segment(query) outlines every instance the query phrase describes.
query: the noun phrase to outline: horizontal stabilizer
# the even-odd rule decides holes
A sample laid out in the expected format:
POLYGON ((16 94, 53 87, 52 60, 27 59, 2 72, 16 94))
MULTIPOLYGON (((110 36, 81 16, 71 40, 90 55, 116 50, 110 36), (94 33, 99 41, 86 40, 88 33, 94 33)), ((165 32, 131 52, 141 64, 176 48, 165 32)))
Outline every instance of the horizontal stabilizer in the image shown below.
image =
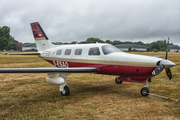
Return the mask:
POLYGON ((56 72, 65 73, 95 73, 99 71, 95 68, 89 67, 83 68, 79 68, 79 67, 77 68, 10 68, 0 69, 0 73, 52 73, 56 72))
POLYGON ((40 55, 40 53, 9 53, 5 52, 7 53, 3 53, 3 55, 40 55))

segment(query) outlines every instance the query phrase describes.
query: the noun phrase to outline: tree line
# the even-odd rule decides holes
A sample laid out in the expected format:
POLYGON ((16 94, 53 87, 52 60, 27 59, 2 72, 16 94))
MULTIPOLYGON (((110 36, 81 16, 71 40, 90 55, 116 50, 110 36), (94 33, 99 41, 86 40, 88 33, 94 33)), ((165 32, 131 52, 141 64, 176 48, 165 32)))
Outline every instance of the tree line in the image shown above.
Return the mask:
MULTIPOLYGON (((126 41, 125 42, 118 40, 110 41, 112 40, 106 40, 104 41, 98 38, 90 37, 85 40, 87 41, 82 41, 80 42, 74 41, 70 43, 66 42, 65 43, 59 42, 51 42, 56 45, 69 44, 82 44, 95 43, 99 42, 97 43, 108 43, 113 45, 124 44, 133 44, 145 46, 147 47, 147 51, 166 51, 166 40, 161 40, 155 41, 151 43, 144 43, 141 41, 136 42, 126 41)), ((4 27, 0 27, 0 48, 1 52, 3 50, 10 50, 12 49, 16 51, 19 50, 19 49, 17 45, 18 41, 14 39, 15 38, 10 35, 10 27, 6 26, 2 26, 4 27)), ((31 43, 25 43, 22 45, 33 44, 31 43)), ((170 43, 170 45, 173 45, 173 43, 170 43)), ((34 43, 33 43, 34 45, 36 44, 34 43)))
POLYGON ((15 38, 10 35, 10 27, 6 26, 2 26, 4 27, 0 27, 0 49, 1 51, 6 50, 11 50, 9 49, 18 50, 18 46, 17 45, 18 41, 14 39, 15 38))
MULTIPOLYGON (((104 41, 98 38, 90 37, 91 38, 87 38, 86 41, 82 41, 80 42, 74 41, 70 43, 64 42, 66 43, 58 42, 52 43, 56 45, 67 44, 82 44, 97 43, 108 43, 112 45, 125 44, 133 44, 145 46, 147 47, 147 51, 156 51, 154 52, 161 51, 166 51, 166 40, 160 40, 149 43, 144 43, 141 41, 136 42, 126 41, 125 42, 118 40, 113 40, 115 41, 108 40, 104 41)), ((173 45, 173 43, 169 43, 169 45, 173 45)))

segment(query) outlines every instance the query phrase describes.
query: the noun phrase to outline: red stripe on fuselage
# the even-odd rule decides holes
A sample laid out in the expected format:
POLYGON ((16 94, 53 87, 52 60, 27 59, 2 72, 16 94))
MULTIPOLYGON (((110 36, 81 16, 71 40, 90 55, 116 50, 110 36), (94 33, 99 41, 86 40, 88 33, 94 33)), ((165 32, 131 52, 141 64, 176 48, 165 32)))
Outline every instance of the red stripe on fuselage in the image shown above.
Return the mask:
POLYGON ((47 61, 55 66, 60 68, 77 67, 93 67, 98 69, 99 70, 98 74, 116 75, 123 77, 129 77, 133 80, 142 81, 147 80, 145 79, 152 76, 152 71, 156 68, 154 67, 150 67, 134 66, 118 65, 103 64, 87 63, 71 62, 61 61, 45 60, 47 61))

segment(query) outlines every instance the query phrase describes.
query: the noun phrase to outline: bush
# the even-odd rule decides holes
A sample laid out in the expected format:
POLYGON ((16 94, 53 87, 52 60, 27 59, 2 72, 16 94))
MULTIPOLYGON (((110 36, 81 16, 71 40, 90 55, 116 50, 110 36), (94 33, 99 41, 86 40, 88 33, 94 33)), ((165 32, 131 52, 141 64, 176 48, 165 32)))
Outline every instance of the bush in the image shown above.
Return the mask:
POLYGON ((158 52, 158 50, 157 49, 153 49, 153 52, 158 52))

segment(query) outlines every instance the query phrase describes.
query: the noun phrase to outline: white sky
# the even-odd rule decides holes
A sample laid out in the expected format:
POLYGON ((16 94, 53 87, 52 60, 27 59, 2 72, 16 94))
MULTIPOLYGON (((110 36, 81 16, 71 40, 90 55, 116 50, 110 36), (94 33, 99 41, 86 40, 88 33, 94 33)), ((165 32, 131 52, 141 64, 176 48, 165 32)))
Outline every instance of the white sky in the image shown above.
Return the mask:
POLYGON ((85 41, 89 37, 95 37, 99 38, 103 40, 110 40, 133 41, 131 42, 140 41, 146 43, 152 42, 158 40, 162 40, 166 39, 170 36, 170 42, 175 44, 180 45, 180 0, 0 0, 0 26, 9 26, 11 29, 11 35, 17 40, 24 43, 29 42, 33 43, 34 39, 31 30, 30 23, 35 22, 39 22, 49 39, 53 42, 60 42, 85 41), (73 36, 75 39, 74 41, 73 36))

